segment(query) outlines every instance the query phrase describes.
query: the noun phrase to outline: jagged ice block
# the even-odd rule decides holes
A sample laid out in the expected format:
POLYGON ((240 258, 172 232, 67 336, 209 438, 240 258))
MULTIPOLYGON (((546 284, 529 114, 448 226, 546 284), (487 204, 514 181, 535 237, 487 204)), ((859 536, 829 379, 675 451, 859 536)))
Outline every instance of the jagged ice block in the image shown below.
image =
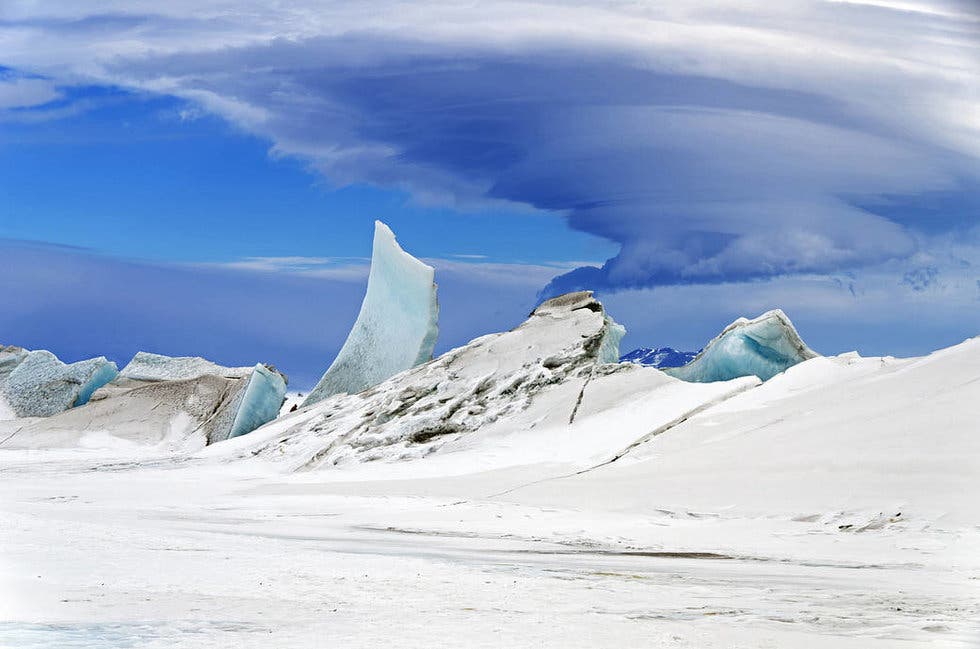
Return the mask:
POLYGON ((739 377, 753 375, 765 381, 795 365, 818 355, 803 342, 789 318, 779 309, 769 311, 752 320, 740 318, 728 326, 715 338, 689 363, 679 368, 665 368, 661 370, 670 375, 689 382, 705 382, 724 381, 739 377))
POLYGON ((382 222, 376 220, 371 265, 367 289, 358 317, 337 357, 302 404, 307 406, 339 393, 356 393, 431 359, 438 332, 438 312, 437 288, 434 282, 434 269, 407 253, 398 245, 394 233, 382 222))

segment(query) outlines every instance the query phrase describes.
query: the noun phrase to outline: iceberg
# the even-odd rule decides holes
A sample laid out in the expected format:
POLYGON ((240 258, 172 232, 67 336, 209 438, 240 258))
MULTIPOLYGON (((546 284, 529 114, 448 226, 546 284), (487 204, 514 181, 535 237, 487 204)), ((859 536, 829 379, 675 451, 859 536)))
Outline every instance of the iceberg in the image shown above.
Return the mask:
POLYGON ((790 320, 780 309, 767 312, 752 320, 740 318, 728 326, 715 338, 690 362, 680 367, 662 369, 665 373, 685 381, 702 383, 728 380, 739 377, 753 375, 764 381, 803 361, 820 356, 804 343, 790 320))
POLYGON ((305 407, 338 393, 357 393, 431 359, 438 332, 438 314, 437 287, 434 281, 434 269, 407 253, 398 245, 394 233, 382 222, 376 220, 371 265, 366 293, 357 318, 339 354, 303 403, 305 407))
POLYGON ((113 380, 118 373, 115 363, 109 361, 104 357, 93 358, 70 364, 62 363, 52 352, 45 350, 26 351, 19 348, 8 354, 5 347, 0 364, 6 374, 0 387, 6 406, 18 417, 47 417, 86 403, 97 389, 113 380))
MULTIPOLYGON (((0 416, 0 437, 9 437, 6 447, 23 448, 67 447, 87 444, 86 438, 93 435, 125 440, 141 445, 164 445, 175 450, 190 450, 246 434, 276 418, 286 392, 286 377, 273 367, 260 364, 250 367, 223 367, 198 357, 171 357, 141 352, 117 375, 113 366, 113 380, 93 390, 93 386, 106 377, 98 371, 92 374, 95 379, 80 387, 79 394, 91 394, 86 405, 45 417, 26 420, 2 421, 10 417, 0 416)), ((0 350, 0 369, 4 359, 0 350)))

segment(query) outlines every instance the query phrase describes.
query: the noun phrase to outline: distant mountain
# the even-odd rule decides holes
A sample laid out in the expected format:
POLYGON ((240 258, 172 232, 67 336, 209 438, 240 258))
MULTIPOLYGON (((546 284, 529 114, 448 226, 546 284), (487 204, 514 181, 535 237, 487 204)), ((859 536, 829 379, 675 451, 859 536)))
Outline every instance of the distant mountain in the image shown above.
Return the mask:
POLYGON ((659 348, 640 348, 632 351, 624 355, 620 358, 620 362, 630 362, 659 368, 666 367, 679 367, 688 363, 696 356, 698 352, 691 352, 679 351, 669 347, 663 347, 659 348))

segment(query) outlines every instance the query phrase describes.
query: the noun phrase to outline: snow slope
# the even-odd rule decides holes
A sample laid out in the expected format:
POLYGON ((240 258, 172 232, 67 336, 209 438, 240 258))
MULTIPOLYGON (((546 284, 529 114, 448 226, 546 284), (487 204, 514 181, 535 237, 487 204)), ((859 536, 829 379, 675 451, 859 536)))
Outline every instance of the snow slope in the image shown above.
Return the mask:
POLYGON ((590 294, 579 294, 541 309, 514 331, 487 336, 356 395, 338 395, 283 417, 248 435, 184 454, 140 447, 9 450, 0 439, 0 647, 306 647, 310 646, 529 647, 661 646, 690 648, 779 647, 890 649, 894 647, 977 647, 980 639, 980 505, 975 497, 980 481, 980 338, 917 359, 861 358, 855 354, 810 358, 762 383, 755 377, 691 384, 644 366, 600 362, 611 323, 590 294), (453 430, 431 430, 433 422, 453 423, 453 430))

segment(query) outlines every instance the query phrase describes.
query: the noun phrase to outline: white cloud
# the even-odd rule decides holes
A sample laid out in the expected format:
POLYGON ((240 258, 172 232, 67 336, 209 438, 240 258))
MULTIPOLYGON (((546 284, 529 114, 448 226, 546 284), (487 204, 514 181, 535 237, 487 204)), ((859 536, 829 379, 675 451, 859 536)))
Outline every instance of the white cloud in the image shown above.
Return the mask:
POLYGON ((41 105, 57 100, 62 96, 55 86, 50 80, 15 77, 4 78, 0 75, 0 110, 14 108, 24 108, 41 105))

